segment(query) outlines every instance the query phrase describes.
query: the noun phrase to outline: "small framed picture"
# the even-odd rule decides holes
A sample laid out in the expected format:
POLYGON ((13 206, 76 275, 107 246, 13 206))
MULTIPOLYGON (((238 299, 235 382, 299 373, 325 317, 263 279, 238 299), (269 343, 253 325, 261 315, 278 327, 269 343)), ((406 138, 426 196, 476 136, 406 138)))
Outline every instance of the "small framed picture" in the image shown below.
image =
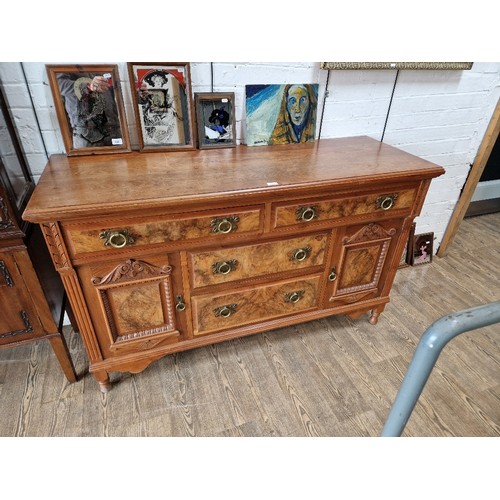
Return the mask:
POLYGON ((107 153, 127 152, 131 150, 120 85, 118 70, 116 65, 46 65, 46 69, 64 144, 68 156, 107 153))
POLYGON ((413 245, 413 241, 416 223, 413 223, 410 229, 408 239, 405 247, 401 256, 400 262, 398 268, 399 269, 404 268, 409 266, 411 262, 413 245))
POLYGON ((434 233, 422 233, 414 236, 413 242, 412 259, 411 263, 413 266, 417 265, 426 264, 432 262, 434 233))
POLYGON ((234 93, 196 93, 195 97, 198 144, 200 149, 232 147, 236 147, 236 135, 234 105, 234 93))
POLYGON ((140 149, 149 151, 184 150, 196 149, 194 119, 194 109, 191 91, 190 64, 185 62, 181 63, 145 63, 133 62, 128 64, 128 69, 130 81, 140 149))

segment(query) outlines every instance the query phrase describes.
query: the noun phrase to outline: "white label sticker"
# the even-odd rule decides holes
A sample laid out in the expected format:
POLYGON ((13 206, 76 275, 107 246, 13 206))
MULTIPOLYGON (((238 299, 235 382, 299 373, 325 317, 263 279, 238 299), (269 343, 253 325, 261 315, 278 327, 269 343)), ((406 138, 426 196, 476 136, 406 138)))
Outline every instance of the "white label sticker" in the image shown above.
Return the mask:
POLYGON ((112 139, 112 145, 122 145, 123 143, 122 138, 115 138, 117 139, 112 139))
POLYGON ((267 185, 270 186, 276 186, 280 184, 277 182, 267 182, 267 185))
POLYGON ((221 102, 226 103, 228 102, 228 99, 227 98, 223 98, 222 97, 221 102))

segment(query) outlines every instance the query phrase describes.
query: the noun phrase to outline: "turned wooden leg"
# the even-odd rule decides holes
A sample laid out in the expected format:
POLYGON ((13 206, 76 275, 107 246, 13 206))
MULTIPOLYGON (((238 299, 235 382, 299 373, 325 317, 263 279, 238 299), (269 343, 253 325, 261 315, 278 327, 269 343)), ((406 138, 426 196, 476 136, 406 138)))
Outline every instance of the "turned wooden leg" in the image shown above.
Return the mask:
POLYGON ((378 318, 380 314, 374 310, 373 309, 369 318, 369 323, 373 325, 376 325, 378 321, 378 318))
POLYGON ((385 307, 385 304, 383 305, 373 309, 369 318, 369 323, 373 325, 376 325, 378 321, 378 319, 380 315, 383 311, 385 307))
POLYGON ((62 334, 58 333, 58 334, 48 339, 54 352, 65 375, 69 382, 72 383, 77 381, 77 376, 72 362, 70 357, 68 348, 64 338, 62 334))
POLYGON ((94 376, 98 382, 101 392, 106 393, 112 388, 112 385, 110 381, 108 373, 105 371, 97 371, 99 372, 94 372, 94 376))

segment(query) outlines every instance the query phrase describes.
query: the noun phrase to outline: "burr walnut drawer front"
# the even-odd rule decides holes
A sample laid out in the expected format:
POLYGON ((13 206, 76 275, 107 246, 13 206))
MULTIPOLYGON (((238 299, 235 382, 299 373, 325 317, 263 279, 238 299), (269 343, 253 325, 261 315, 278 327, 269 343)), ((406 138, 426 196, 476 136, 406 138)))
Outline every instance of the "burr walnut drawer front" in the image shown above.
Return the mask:
POLYGON ((327 222, 337 219, 343 219, 348 217, 398 212, 398 214, 406 215, 410 213, 416 193, 416 188, 395 190, 388 189, 387 191, 349 197, 329 198, 319 198, 311 200, 296 200, 292 202, 280 202, 273 205, 272 219, 274 228, 327 222))
POLYGON ((190 255, 190 260, 192 283, 193 288, 201 287, 268 275, 274 273, 300 270, 323 265, 325 258, 328 234, 322 233, 257 244, 192 253, 190 255))
POLYGON ((118 222, 103 220, 99 223, 65 223, 63 226, 72 256, 89 253, 169 243, 180 243, 199 239, 220 241, 227 236, 236 236, 242 234, 256 234, 262 231, 263 224, 262 207, 246 207, 207 213, 185 214, 134 219, 123 218, 118 222))
POLYGON ((286 280, 269 285, 231 292, 231 293, 203 295, 192 297, 193 312, 194 334, 199 335, 242 326, 283 316, 287 316, 318 308, 320 275, 300 279, 286 280))

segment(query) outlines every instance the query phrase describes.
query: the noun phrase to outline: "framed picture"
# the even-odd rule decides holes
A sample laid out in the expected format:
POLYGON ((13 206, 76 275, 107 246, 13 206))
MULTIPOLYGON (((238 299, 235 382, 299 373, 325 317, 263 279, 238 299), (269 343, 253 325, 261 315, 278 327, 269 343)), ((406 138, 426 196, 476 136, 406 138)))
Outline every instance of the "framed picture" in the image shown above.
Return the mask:
POLYGON ((195 98, 198 144, 200 149, 232 147, 236 147, 236 134, 234 104, 234 93, 196 93, 195 98))
POLYGON ((120 86, 118 70, 116 65, 46 65, 46 69, 64 144, 68 156, 106 153, 125 152, 130 151, 130 146, 128 132, 120 86))
POLYGON ((263 85, 246 85, 245 90, 246 116, 246 141, 248 146, 256 146, 311 142, 315 141, 318 94, 318 84, 290 84, 286 85, 270 84, 263 85))
POLYGON ((140 150, 156 151, 196 149, 196 145, 193 104, 191 91, 190 70, 190 63, 145 63, 133 62, 128 64, 128 69, 131 86, 133 105, 136 118, 139 143, 140 150))
POLYGON ((433 248, 434 233, 424 233, 422 234, 415 235, 413 240, 412 259, 411 263, 413 266, 417 265, 426 264, 432 262, 433 248))

